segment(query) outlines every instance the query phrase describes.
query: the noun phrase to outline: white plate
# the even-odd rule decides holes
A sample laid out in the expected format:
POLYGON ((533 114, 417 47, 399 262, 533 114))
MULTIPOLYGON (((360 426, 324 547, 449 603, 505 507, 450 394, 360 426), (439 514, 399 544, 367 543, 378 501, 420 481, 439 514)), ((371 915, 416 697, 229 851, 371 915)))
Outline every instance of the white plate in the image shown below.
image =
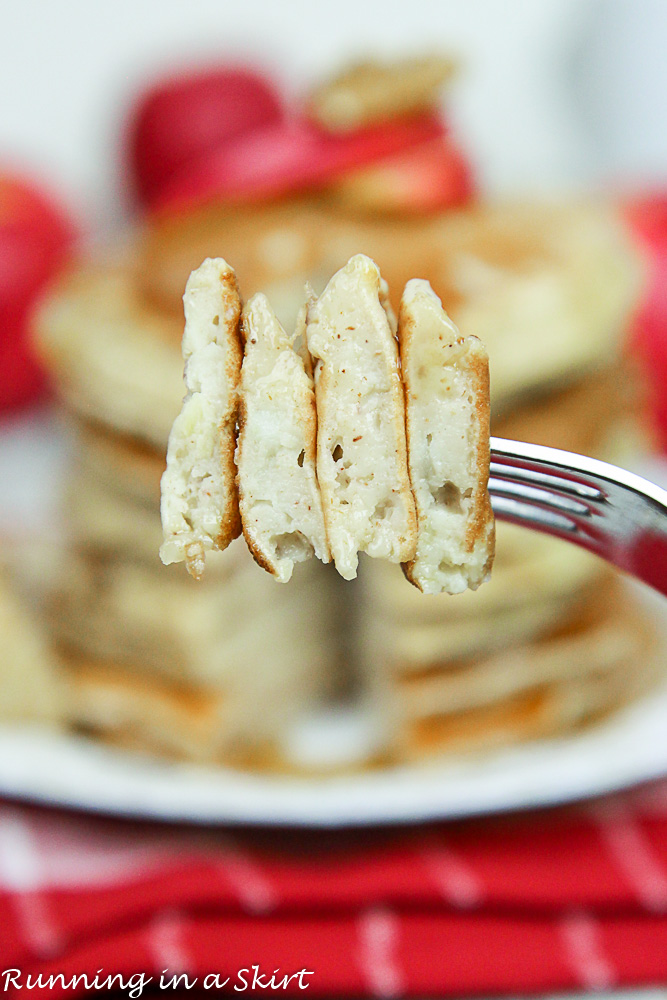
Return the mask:
MULTIPOLYGON (((27 730, 0 729, 0 795, 45 803, 126 816, 198 823, 231 823, 337 827, 367 824, 382 824, 455 817, 559 803, 605 793, 667 774, 667 687, 585 733, 562 740, 546 741, 445 763, 400 768, 373 773, 313 779, 245 774, 225 769, 167 763, 114 750, 76 737, 27 730)), ((40 501, 53 496, 62 473, 66 443, 48 415, 17 422, 0 435, 0 522, 28 529, 31 523, 50 523, 40 501)), ((342 737, 353 744, 363 733, 358 718, 328 717, 306 727, 308 740, 319 733, 321 756, 342 737)))
POLYGON ((534 743, 484 756, 428 766, 396 768, 385 772, 312 779, 244 774, 228 770, 166 763, 117 751, 78 738, 25 731, 0 730, 0 795, 126 816, 198 823, 232 823, 326 827, 409 822, 547 805, 596 795, 667 774, 667 686, 662 690, 586 733, 567 739, 534 743))

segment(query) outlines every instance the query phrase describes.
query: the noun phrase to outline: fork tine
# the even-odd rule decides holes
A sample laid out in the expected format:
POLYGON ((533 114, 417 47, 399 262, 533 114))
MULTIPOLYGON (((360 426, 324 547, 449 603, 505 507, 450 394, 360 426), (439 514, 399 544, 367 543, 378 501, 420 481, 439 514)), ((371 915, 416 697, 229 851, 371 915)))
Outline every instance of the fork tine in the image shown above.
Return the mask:
POLYGON ((578 525, 570 518, 552 509, 547 509, 514 498, 492 493, 491 500, 494 513, 498 518, 567 538, 577 533, 578 525))
POLYGON ((579 496, 591 499, 610 500, 610 491, 621 488, 644 498, 663 515, 667 514, 667 492, 639 476, 620 468, 595 459, 550 447, 492 437, 490 441, 491 463, 503 467, 502 476, 539 485, 550 485, 545 477, 557 480, 557 488, 562 491, 576 491, 579 496))
POLYGON ((578 480, 567 479, 560 475, 542 472, 533 466, 527 467, 517 465, 506 459, 496 459, 493 453, 490 465, 490 474, 499 478, 517 482, 525 482, 553 489, 563 494, 569 495, 595 502, 604 502, 605 494, 600 488, 578 480))
POLYGON ((498 517, 561 537, 587 548, 624 570, 633 574, 667 596, 667 492, 654 484, 630 472, 591 458, 534 444, 491 438, 491 475, 489 485, 493 508, 498 517))
POLYGON ((515 497, 546 508, 558 510, 573 515, 584 517, 592 517, 596 510, 588 503, 584 503, 558 491, 530 485, 525 482, 517 481, 511 478, 491 476, 489 480, 489 490, 496 496, 515 497))

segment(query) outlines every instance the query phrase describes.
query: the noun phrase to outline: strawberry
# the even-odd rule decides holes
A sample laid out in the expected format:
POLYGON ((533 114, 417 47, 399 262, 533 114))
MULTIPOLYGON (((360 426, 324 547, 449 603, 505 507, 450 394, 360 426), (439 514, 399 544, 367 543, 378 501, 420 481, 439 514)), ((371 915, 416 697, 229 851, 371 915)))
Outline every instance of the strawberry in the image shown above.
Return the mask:
POLYGON ((249 69, 223 66, 184 74, 157 82, 139 102, 132 115, 128 138, 131 179, 141 204, 151 204, 176 175, 187 170, 191 164, 200 162, 242 135, 280 122, 283 112, 280 96, 274 86, 263 76, 249 69))
POLYGON ((434 115, 424 115, 408 119, 402 119, 344 134, 328 133, 308 119, 298 117, 254 131, 225 146, 179 173, 165 188, 154 208, 168 211, 211 200, 237 202, 261 200, 316 188, 345 172, 383 159, 442 135, 444 127, 434 115))
POLYGON ((380 162, 349 173, 332 184, 332 191, 354 210, 399 213, 430 213, 465 203, 475 193, 471 167, 467 159, 447 135, 442 135, 385 158, 380 162))

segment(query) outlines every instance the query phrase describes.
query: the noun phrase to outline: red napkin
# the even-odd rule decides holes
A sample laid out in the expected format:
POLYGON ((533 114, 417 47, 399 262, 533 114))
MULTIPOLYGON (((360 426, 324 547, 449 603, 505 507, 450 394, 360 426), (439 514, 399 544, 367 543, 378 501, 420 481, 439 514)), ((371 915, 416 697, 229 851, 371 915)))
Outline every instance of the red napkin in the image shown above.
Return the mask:
POLYGON ((113 987, 121 996, 162 995, 174 975, 185 974, 178 987, 211 992, 227 978, 226 993, 249 993, 255 976, 255 993, 270 996, 291 976, 285 992, 291 995, 375 997, 468 995, 484 992, 532 992, 667 982, 667 782, 596 802, 538 813, 396 830, 341 833, 191 830, 84 817, 0 803, 0 993, 58 997, 97 992, 114 976, 113 987))

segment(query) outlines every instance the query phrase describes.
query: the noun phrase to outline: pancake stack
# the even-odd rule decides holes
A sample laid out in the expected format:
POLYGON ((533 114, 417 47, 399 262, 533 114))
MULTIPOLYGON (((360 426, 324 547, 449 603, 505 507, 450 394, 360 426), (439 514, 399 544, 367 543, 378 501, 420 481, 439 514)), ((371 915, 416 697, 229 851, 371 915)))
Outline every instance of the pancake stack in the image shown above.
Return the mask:
POLYGON ((67 688, 66 711, 70 725, 122 745, 185 759, 240 764, 270 760, 282 733, 300 713, 319 704, 335 680, 337 648, 330 636, 332 608, 326 569, 318 564, 300 569, 290 587, 278 587, 253 561, 241 539, 223 555, 211 556, 205 579, 195 583, 180 566, 163 567, 158 554, 162 538, 159 503, 169 427, 180 406, 182 321, 167 319, 138 304, 127 274, 102 267, 76 270, 45 309, 39 324, 42 344, 52 364, 75 434, 75 457, 65 497, 68 543, 49 582, 45 603, 49 630, 67 688))
POLYGON ((63 681, 56 658, 42 629, 14 591, 13 583, 4 569, 0 578, 0 628, 3 639, 3 654, 0 669, 0 708, 2 721, 11 725, 23 725, 33 723, 51 728, 59 728, 64 720, 66 700, 63 681))
POLYGON ((564 732, 600 717, 646 690, 657 676, 657 639, 610 569, 580 549, 500 523, 492 582, 455 597, 422 595, 405 581, 399 567, 367 559, 355 584, 344 583, 314 560, 298 569, 289 585, 281 587, 254 565, 240 539, 211 562, 201 583, 191 581, 181 566, 160 566, 159 486, 169 430, 182 402, 182 293, 189 273, 206 257, 222 256, 233 264, 245 297, 264 291, 286 329, 293 328, 308 280, 319 294, 327 279, 356 252, 376 259, 397 304, 407 279, 428 278, 461 333, 478 335, 489 349, 493 432, 624 462, 621 445, 636 433, 637 392, 621 345, 640 287, 637 263, 622 229, 604 205, 483 205, 430 217, 363 216, 313 196, 253 207, 210 206, 153 221, 112 263, 83 264, 63 279, 37 320, 37 341, 78 430, 77 460, 68 501, 71 542, 50 603, 50 629, 71 686, 70 722, 120 743, 193 759, 265 764, 297 715, 341 687, 339 651, 345 649, 345 686, 381 720, 383 758, 409 761, 564 732))
POLYGON ((664 656, 650 622, 611 572, 600 566, 592 556, 543 535, 534 546, 523 530, 501 523, 497 527, 497 557, 492 580, 480 592, 464 594, 445 604, 438 596, 417 602, 388 567, 368 567, 362 597, 364 659, 371 701, 386 730, 394 733, 393 755, 404 761, 445 753, 484 749, 528 738, 553 736, 594 721, 649 689, 660 673, 664 656))
MULTIPOLYGON (((482 750, 528 738, 554 736, 593 722, 648 690, 664 672, 664 650, 645 615, 606 563, 560 540, 497 522, 496 558, 490 583, 451 599, 417 595, 407 589, 393 567, 369 564, 360 583, 359 622, 362 668, 372 705, 393 738, 391 753, 399 760, 415 760, 447 753, 482 750)), ((478 212, 448 222, 454 233, 444 271, 450 276, 442 301, 460 328, 476 332, 487 344, 491 361, 492 435, 544 444, 624 464, 635 459, 640 442, 640 387, 630 359, 624 355, 623 334, 633 296, 632 264, 626 255, 624 272, 613 269, 623 262, 622 244, 608 227, 606 249, 601 243, 607 222, 590 210, 577 217, 502 212, 478 212)))

